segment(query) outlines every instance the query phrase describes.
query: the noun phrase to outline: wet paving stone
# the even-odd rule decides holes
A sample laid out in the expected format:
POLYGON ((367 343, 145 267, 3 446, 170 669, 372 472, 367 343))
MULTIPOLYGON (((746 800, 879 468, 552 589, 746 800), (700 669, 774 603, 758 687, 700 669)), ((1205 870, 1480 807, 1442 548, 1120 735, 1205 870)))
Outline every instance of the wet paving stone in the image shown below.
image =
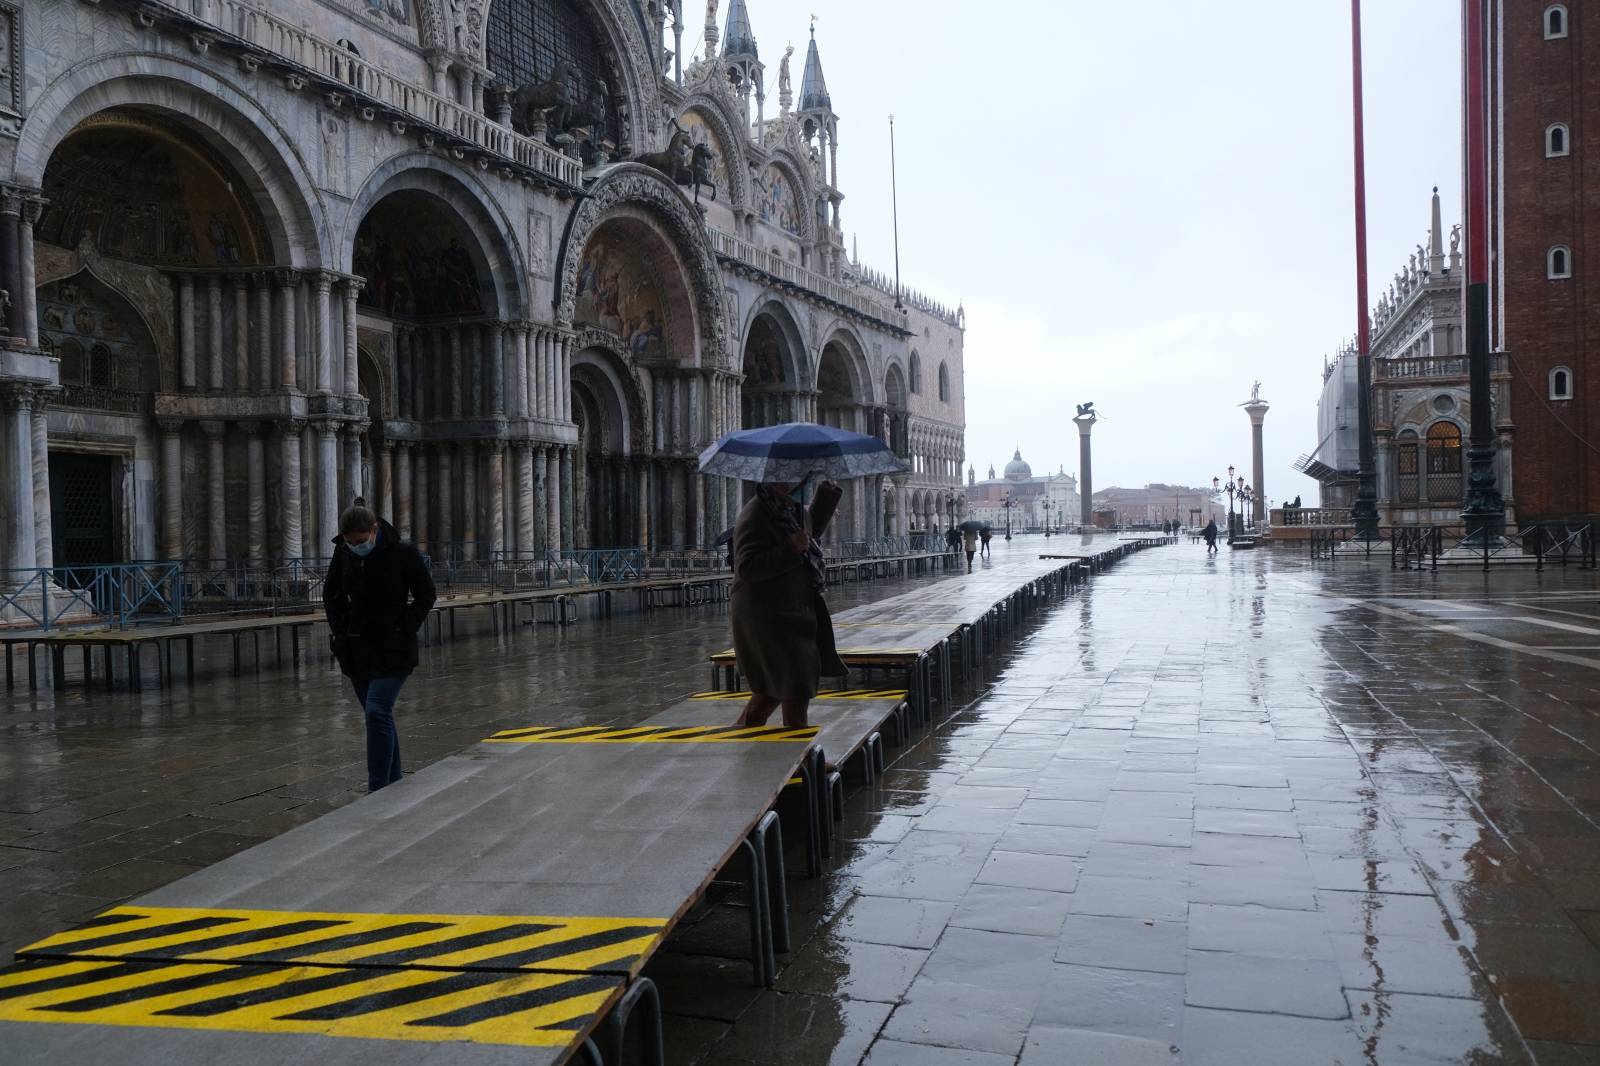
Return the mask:
MULTIPOLYGON (((721 904, 694 918, 647 969, 663 990, 673 1063, 910 1066, 1038 1066, 1079 1063, 1350 1064, 1600 1062, 1600 668, 1544 653, 1567 637, 1514 620, 1550 603, 1600 622, 1600 576, 1582 572, 1407 573, 1344 559, 1315 565, 1288 549, 1207 557, 1186 545, 1128 558, 1021 631, 935 734, 897 750, 876 786, 849 791, 830 870, 817 882, 801 879, 798 840, 789 840, 792 955, 781 960, 777 991, 751 987, 742 910, 721 904)), ((13 947, 359 797, 361 721, 342 679, 316 656, 257 679, 216 676, 163 693, 7 693, 0 763, 0 947, 13 947)), ((559 709, 564 722, 623 723, 705 683, 704 652, 726 644, 726 616, 712 608, 522 629, 512 638, 481 632, 426 652, 398 711, 408 769, 559 709)), ((918 585, 914 582, 837 589, 836 606, 918 585)), ((996 555, 1020 561, 1044 545, 1021 537, 996 555)))

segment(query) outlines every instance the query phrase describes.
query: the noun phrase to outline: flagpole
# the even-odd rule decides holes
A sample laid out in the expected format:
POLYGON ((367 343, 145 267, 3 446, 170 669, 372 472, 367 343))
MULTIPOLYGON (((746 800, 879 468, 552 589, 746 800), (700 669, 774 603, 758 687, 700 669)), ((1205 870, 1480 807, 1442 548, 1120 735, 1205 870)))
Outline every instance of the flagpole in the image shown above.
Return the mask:
POLYGON ((1469 542, 1497 544, 1505 528, 1505 503, 1496 483, 1495 468, 1497 449, 1492 393, 1488 311, 1489 199, 1488 194, 1486 40, 1483 0, 1462 0, 1463 67, 1463 216, 1466 251, 1464 297, 1465 344, 1469 370, 1470 419, 1467 488, 1461 519, 1469 542))
POLYGON ((1367 246, 1361 30, 1361 0, 1352 0, 1352 46, 1354 205, 1356 272, 1358 391, 1358 471, 1357 490, 1352 509, 1352 519, 1358 534, 1369 539, 1377 535, 1378 521, 1371 400, 1370 328, 1367 304, 1367 246))
POLYGON ((905 309, 901 298, 898 235, 897 182, 894 123, 894 116, 889 114, 889 127, 891 146, 891 180, 895 281, 895 309, 900 310, 905 309))

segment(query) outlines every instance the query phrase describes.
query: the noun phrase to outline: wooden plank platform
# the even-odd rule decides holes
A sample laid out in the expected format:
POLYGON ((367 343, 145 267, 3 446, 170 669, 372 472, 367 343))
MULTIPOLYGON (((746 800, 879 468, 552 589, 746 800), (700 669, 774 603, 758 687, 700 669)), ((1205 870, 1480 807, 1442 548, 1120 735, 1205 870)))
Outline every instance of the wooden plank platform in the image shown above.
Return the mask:
MULTIPOLYGON (((137 899, 119 912, 159 908, 227 917, 256 911, 264 922, 339 921, 342 925, 305 931, 291 946, 252 938, 239 945, 203 930, 91 949, 97 956, 192 961, 357 963, 385 955, 381 938, 328 958, 316 954, 319 939, 368 932, 374 923, 440 926, 420 932, 423 941, 408 944, 405 965, 503 969, 526 953, 523 969, 634 975, 772 806, 812 745, 814 730, 787 743, 484 743, 424 769, 399 783, 137 899), (515 926, 507 940, 461 952, 452 942, 460 930, 475 933, 515 926), (521 925, 556 927, 534 933, 521 925)), ((18 957, 83 957, 68 938, 25 947, 18 957)))

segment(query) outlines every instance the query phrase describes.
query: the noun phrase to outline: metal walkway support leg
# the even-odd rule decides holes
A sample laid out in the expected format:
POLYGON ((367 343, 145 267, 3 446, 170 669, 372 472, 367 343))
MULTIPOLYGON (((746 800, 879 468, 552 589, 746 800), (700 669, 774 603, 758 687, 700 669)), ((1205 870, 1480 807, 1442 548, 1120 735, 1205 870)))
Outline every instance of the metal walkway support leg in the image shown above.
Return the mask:
POLYGON ((644 1027, 640 1042, 643 1066, 665 1066, 665 1056, 659 993, 651 979, 644 977, 637 977, 606 1020, 601 1038, 603 1049, 600 1056, 605 1066, 622 1066, 627 1023, 637 1007, 643 1014, 641 1023, 644 1027))
POLYGON ((791 946, 787 909, 786 874, 784 860, 781 821, 775 811, 767 811, 752 832, 753 843, 763 852, 767 886, 767 910, 771 949, 773 953, 771 972, 775 978, 776 953, 789 953, 791 946))

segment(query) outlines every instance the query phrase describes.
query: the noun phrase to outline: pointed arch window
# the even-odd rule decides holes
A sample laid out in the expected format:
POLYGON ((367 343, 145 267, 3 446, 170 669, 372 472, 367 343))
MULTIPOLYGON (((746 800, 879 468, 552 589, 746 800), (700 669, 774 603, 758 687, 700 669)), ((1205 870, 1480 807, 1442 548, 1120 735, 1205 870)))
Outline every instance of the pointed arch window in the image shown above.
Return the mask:
POLYGON ((1546 40, 1564 38, 1568 36, 1568 15, 1566 7, 1560 4, 1548 6, 1543 16, 1544 36, 1546 40))
POLYGON ((1547 254, 1547 278, 1554 280, 1571 278, 1571 252, 1567 246, 1558 245, 1551 248, 1547 254))
POLYGON ((1429 427, 1427 434, 1427 494, 1430 503, 1460 503, 1462 492, 1462 436, 1460 428, 1454 422, 1440 421, 1429 427))
POLYGON ((949 402, 950 398, 950 390, 949 375, 947 365, 941 361, 938 371, 938 397, 941 402, 949 402))
POLYGON ((1568 127, 1561 123, 1555 123, 1547 127, 1545 135, 1545 152, 1547 158, 1566 156, 1570 154, 1570 135, 1568 127))
POLYGON ((913 394, 921 394, 921 363, 919 354, 913 349, 910 357, 909 370, 909 391, 913 394))
POLYGON ((1564 366, 1559 366, 1552 369, 1549 374, 1549 398, 1554 401, 1565 401, 1574 399, 1573 378, 1571 369, 1564 366))

